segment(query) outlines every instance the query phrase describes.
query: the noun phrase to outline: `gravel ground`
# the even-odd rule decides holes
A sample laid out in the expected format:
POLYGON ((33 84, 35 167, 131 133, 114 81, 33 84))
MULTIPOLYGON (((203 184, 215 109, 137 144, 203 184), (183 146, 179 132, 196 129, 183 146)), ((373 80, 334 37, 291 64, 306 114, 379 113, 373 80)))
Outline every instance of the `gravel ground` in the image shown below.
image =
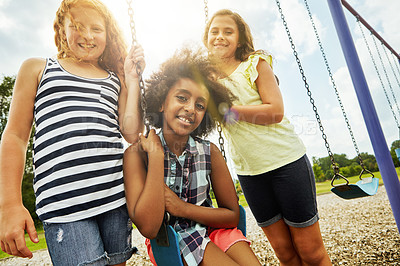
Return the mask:
MULTIPOLYGON (((381 186, 376 195, 372 197, 349 200, 342 200, 332 193, 321 195, 317 197, 320 216, 320 225, 322 234, 326 248, 334 265, 400 265, 400 236, 390 206, 384 187, 381 186)), ((256 224, 251 212, 247 208, 247 227, 248 237, 252 242, 252 247, 260 261, 264 265, 279 265, 279 264, 269 243, 261 230, 256 224)), ((29 260, 15 257, 0 260, 0 265, 51 265, 47 250, 35 251, 33 258, 29 260)), ((127 265, 152 265, 148 259, 144 244, 144 239, 137 230, 134 230, 133 242, 138 247, 140 254, 136 254, 128 261, 127 265)))

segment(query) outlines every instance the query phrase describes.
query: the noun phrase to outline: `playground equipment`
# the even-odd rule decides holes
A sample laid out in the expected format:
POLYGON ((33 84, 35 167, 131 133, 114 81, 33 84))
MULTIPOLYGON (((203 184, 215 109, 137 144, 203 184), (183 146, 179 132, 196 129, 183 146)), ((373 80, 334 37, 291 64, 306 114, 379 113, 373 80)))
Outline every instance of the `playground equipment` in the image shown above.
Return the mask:
MULTIPOLYGON (((354 45, 346 20, 343 13, 342 3, 351 13, 351 9, 346 1, 334 0, 328 0, 329 5, 342 48, 350 73, 364 119, 381 173, 397 225, 400 232, 400 184, 382 131, 368 87, 354 45)), ((346 178, 340 175, 338 166, 335 162, 319 115, 302 67, 292 38, 280 6, 280 1, 276 1, 282 20, 287 32, 291 46, 309 97, 323 138, 334 169, 334 178, 331 183, 333 187, 332 191, 341 197, 347 199, 364 196, 369 196, 375 194, 378 186, 377 179, 372 175, 366 178, 362 178, 363 170, 360 174, 360 180, 355 184, 350 184, 346 178), (334 180, 343 178, 346 182, 345 184, 335 185, 334 180)), ((344 110, 341 104, 342 111, 349 129, 358 156, 359 154, 358 149, 344 110)), ((163 234, 168 237, 170 245, 175 236, 166 229, 163 234)), ((129 11, 131 21, 132 37, 134 37, 134 27, 132 11, 129 11)), ((141 85, 142 107, 144 110, 145 104, 144 89, 141 85)), ((392 49, 389 49, 395 57, 400 58, 398 54, 392 49)), ((400 148, 395 152, 400 159, 400 148)), ((205 0, 206 7, 204 12, 208 13, 207 5, 205 0)), ((383 45, 387 46, 387 43, 381 40, 383 45)), ((324 52, 322 46, 320 46, 323 56, 324 52)), ((330 72, 329 67, 326 61, 328 72, 330 72)), ((145 118, 146 128, 149 128, 145 118)), ((337 93, 339 104, 341 101, 337 93)), ((127 0, 129 6, 131 1, 127 0)), ((364 172, 368 171, 363 167, 364 172)), ((171 244, 176 246, 175 243, 171 244)), ((318 35, 316 31, 317 39, 318 35)))
MULTIPOLYGON (((342 4, 349 10, 353 10, 347 2, 342 0, 342 3, 338 0, 327 0, 344 55, 349 70, 359 103, 370 138, 385 187, 398 229, 400 232, 400 183, 383 133, 365 77, 361 65, 343 10, 342 4)), ((400 55, 393 53, 396 57, 400 59, 400 55)), ((388 50, 394 51, 389 45, 384 45, 391 48, 388 50)))
MULTIPOLYGON (((353 13, 354 9, 351 8, 346 1, 332 0, 328 0, 329 5, 336 29, 349 70, 365 122, 381 173, 392 208, 393 212, 399 230, 400 232, 400 184, 379 121, 361 66, 342 8, 342 4, 348 8, 353 13)), ((279 0, 275 0, 284 25, 295 57, 311 103, 321 131, 324 141, 332 162, 335 177, 343 178, 340 174, 329 147, 325 133, 310 90, 297 52, 286 21, 281 8, 279 0)), ((377 184, 373 178, 368 187, 362 181, 354 186, 348 185, 348 180, 343 188, 347 188, 347 193, 334 187, 333 192, 337 192, 338 195, 351 198, 361 195, 373 195, 377 184)), ((400 57, 386 42, 382 41, 396 57, 400 59, 400 57)))
MULTIPOLYGON (((332 187, 331 191, 340 197, 346 199, 350 199, 367 196, 371 196, 376 194, 379 184, 379 179, 374 177, 373 173, 367 169, 365 167, 349 121, 342 102, 332 73, 329 64, 328 60, 312 16, 311 10, 308 4, 307 0, 304 0, 305 5, 308 12, 309 19, 313 27, 316 38, 328 73, 330 78, 331 83, 336 95, 339 104, 350 135, 362 169, 359 175, 360 180, 355 184, 349 184, 348 179, 341 175, 336 170, 331 182, 332 187), (339 185, 333 184, 337 179, 343 179, 347 182, 339 185), (369 175, 367 177, 363 177, 364 173, 369 175)), ((334 168, 337 167, 332 158, 332 164, 334 168)))

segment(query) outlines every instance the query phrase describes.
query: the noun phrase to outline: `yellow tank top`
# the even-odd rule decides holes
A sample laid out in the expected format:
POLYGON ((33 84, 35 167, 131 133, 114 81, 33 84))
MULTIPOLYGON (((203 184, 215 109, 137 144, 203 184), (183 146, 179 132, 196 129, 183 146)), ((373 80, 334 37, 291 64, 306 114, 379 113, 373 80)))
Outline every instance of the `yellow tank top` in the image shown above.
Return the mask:
MULTIPOLYGON (((279 123, 268 125, 258 125, 242 121, 237 121, 232 124, 227 124, 223 129, 227 142, 229 151, 235 167, 236 173, 240 175, 258 175, 278 168, 294 161, 302 157, 305 153, 306 149, 303 143, 295 132, 293 126, 286 117, 279 123)), ((249 56, 248 60, 241 63, 233 73, 227 78, 218 80, 227 87, 238 99, 234 101, 234 105, 256 105, 263 104, 255 82, 258 76, 257 65, 260 59, 264 60, 272 66, 272 56, 263 54, 255 54, 249 56)))

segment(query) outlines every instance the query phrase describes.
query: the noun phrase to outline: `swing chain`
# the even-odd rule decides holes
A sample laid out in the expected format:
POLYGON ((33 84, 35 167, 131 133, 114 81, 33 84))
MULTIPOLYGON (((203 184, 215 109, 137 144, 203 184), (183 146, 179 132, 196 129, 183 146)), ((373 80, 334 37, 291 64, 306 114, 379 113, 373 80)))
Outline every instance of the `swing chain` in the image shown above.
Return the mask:
POLYGON ((400 76, 400 70, 398 64, 399 66, 399 59, 397 59, 397 58, 392 52, 392 57, 395 63, 394 64, 396 68, 396 69, 399 73, 400 76))
MULTIPOLYGON (((147 107, 147 103, 145 95, 145 89, 144 82, 142 77, 143 71, 142 66, 138 63, 136 63, 136 72, 139 78, 139 85, 141 100, 141 107, 143 116, 143 120, 145 128, 145 136, 146 134, 146 137, 150 130, 150 124, 149 119, 146 113, 147 107)), ((136 37, 136 32, 135 23, 133 17, 133 15, 132 0, 126 0, 126 1, 128 5, 128 12, 130 19, 130 25, 132 40, 132 45, 135 46, 138 44, 136 37)))
MULTIPOLYGON (((338 168, 337 164, 332 164, 332 166, 334 173, 333 178, 331 180, 331 186, 334 187, 340 186, 343 185, 347 185, 349 184, 349 180, 341 174, 340 173, 339 166, 338 168), (334 182, 336 179, 340 179, 340 178, 344 179, 346 182, 346 184, 336 185, 335 186, 334 182)), ((367 171, 369 172, 368 169, 367 171)))
POLYGON ((321 131, 323 140, 324 140, 326 149, 327 149, 335 174, 332 180, 338 175, 340 175, 339 172, 338 167, 334 159, 334 157, 329 145, 326 134, 325 134, 323 126, 315 104, 315 102, 312 96, 312 94, 309 88, 309 85, 306 79, 306 77, 297 52, 292 38, 286 21, 285 17, 281 8, 279 0, 276 0, 276 4, 277 4, 280 15, 281 18, 291 45, 292 50, 297 62, 300 73, 302 75, 302 79, 304 82, 305 87, 307 91, 307 95, 308 95, 316 118, 319 125, 319 130, 321 131))
MULTIPOLYGON (((226 155, 226 153, 224 147, 224 139, 222 135, 222 127, 220 122, 217 122, 217 130, 219 134, 219 140, 218 138, 221 154, 222 152, 223 157, 226 163, 227 160, 226 155)), ((208 0, 204 0, 204 4, 205 20, 205 24, 207 24, 208 20, 208 0)))
MULTIPOLYGON (((391 103, 391 101, 388 95, 387 91, 385 87, 381 76, 375 60, 367 40, 360 22, 358 16, 357 18, 357 22, 359 26, 361 32, 368 51, 379 79, 385 95, 394 118, 397 126, 399 130, 399 136, 400 134, 400 125, 395 112, 391 103)), ((375 41, 373 37, 372 37, 374 41, 376 49, 378 52, 379 55, 379 51, 375 41)))
POLYGON ((386 50, 382 41, 381 44, 383 48, 383 50, 385 54, 390 67, 393 73, 393 77, 394 76, 398 86, 400 89, 400 83, 395 71, 391 61, 390 60, 387 52, 387 48, 386 50))
POLYGON ((378 56, 381 62, 384 73, 386 78, 388 82, 389 88, 391 91, 393 98, 395 104, 399 113, 400 113, 400 110, 398 105, 397 100, 394 93, 389 77, 387 73, 386 68, 384 65, 383 60, 379 51, 375 38, 373 38, 373 41, 377 51, 378 56))
POLYGON ((309 6, 307 0, 304 0, 305 5, 312 25, 316 36, 321 53, 323 57, 324 62, 330 78, 331 83, 336 95, 338 101, 349 132, 358 158, 360 162, 360 167, 361 165, 362 169, 360 176, 360 180, 361 179, 361 175, 366 171, 372 174, 370 171, 366 170, 357 144, 350 124, 341 99, 331 70, 329 65, 325 51, 323 47, 322 42, 318 33, 316 26, 312 17, 312 14, 309 6))
POLYGON ((219 143, 221 152, 225 161, 227 161, 226 155, 224 147, 224 139, 222 135, 222 127, 220 122, 217 122, 217 130, 219 134, 219 143))
POLYGON ((208 0, 204 0, 204 5, 205 19, 205 24, 209 23, 208 22, 208 0))
POLYGON ((137 44, 136 33, 135 23, 133 17, 133 11, 132 4, 132 0, 126 0, 126 1, 128 5, 128 13, 130 20, 130 25, 132 40, 132 44, 135 46, 137 44))

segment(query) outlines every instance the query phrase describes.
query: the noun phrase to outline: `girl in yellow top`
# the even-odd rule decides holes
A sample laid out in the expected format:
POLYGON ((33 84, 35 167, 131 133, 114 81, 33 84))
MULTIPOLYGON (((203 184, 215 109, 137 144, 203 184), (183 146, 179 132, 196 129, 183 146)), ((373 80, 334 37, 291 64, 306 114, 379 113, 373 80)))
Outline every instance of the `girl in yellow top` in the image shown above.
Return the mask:
POLYGON ((238 98, 228 113, 227 118, 232 121, 224 127, 224 133, 227 139, 230 152, 244 194, 258 225, 262 228, 282 265, 331 265, 330 260, 323 243, 318 222, 318 213, 316 200, 315 181, 310 163, 305 153, 306 149, 294 131, 293 127, 284 115, 283 99, 272 69, 272 57, 261 51, 255 51, 249 27, 239 14, 228 10, 219 10, 210 20, 206 26, 203 42, 208 49, 210 57, 217 65, 224 75, 220 80, 238 98))

